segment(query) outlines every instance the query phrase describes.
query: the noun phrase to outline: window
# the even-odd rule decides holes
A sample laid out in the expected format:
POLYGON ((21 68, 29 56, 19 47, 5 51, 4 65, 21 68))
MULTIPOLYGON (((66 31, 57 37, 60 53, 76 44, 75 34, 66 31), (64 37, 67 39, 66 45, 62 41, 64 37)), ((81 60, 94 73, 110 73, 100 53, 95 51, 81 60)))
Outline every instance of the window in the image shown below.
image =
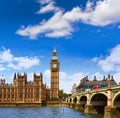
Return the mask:
POLYGON ((12 94, 12 98, 14 98, 14 94, 12 94))
POLYGON ((14 93, 14 88, 12 88, 12 93, 14 93))
POLYGON ((10 94, 10 88, 8 88, 8 94, 10 94))
POLYGON ((6 93, 6 88, 4 88, 4 93, 6 93))
POLYGON ((10 94, 8 94, 8 98, 10 98, 10 94))
POLYGON ((39 88, 36 88, 36 98, 39 98, 39 88))
POLYGON ((19 92, 20 92, 20 98, 24 97, 23 96, 23 93, 21 88, 19 92))
POLYGON ((2 88, 0 88, 0 95, 2 92, 2 88))

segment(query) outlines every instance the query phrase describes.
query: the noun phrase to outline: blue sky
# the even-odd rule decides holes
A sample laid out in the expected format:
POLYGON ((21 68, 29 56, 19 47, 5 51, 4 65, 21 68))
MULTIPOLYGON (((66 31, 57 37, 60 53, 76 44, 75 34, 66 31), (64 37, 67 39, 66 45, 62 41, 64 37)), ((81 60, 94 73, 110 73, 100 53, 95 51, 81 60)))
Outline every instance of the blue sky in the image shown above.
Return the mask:
POLYGON ((70 92, 73 84, 75 83, 79 84, 80 79, 87 75, 88 75, 91 80, 95 74, 98 79, 102 79, 103 74, 107 76, 108 72, 115 77, 113 78, 119 83, 120 71, 120 6, 119 8, 120 0, 113 1, 115 0, 68 0, 64 1, 58 0, 5 0, 0 2, 0 76, 4 75, 8 83, 12 82, 13 74, 15 72, 21 72, 19 73, 28 72, 28 81, 33 79, 32 76, 33 72, 39 73, 42 72, 44 76, 44 83, 48 83, 46 84, 49 85, 50 78, 49 67, 53 49, 56 47, 58 55, 60 62, 60 89, 64 89, 65 92, 70 92))

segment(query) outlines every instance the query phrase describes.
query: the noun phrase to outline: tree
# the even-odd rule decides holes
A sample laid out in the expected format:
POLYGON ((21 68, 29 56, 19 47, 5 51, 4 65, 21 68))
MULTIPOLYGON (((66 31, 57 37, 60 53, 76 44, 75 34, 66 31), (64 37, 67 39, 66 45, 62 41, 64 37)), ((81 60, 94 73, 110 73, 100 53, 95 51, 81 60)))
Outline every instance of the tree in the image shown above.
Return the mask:
POLYGON ((65 98, 66 98, 71 95, 63 92, 65 91, 61 90, 59 90, 59 99, 61 100, 65 100, 65 98))

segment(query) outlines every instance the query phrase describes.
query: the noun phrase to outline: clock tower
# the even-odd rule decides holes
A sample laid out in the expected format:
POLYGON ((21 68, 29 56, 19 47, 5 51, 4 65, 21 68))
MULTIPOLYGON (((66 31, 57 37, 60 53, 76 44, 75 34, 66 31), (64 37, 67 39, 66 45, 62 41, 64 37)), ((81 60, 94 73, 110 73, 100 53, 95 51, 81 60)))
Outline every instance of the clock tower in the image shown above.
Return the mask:
POLYGON ((59 62, 59 58, 58 60, 56 49, 54 49, 52 56, 52 58, 50 64, 51 79, 51 83, 50 94, 50 99, 58 99, 59 97, 58 93, 59 95, 59 65, 60 67, 59 62))

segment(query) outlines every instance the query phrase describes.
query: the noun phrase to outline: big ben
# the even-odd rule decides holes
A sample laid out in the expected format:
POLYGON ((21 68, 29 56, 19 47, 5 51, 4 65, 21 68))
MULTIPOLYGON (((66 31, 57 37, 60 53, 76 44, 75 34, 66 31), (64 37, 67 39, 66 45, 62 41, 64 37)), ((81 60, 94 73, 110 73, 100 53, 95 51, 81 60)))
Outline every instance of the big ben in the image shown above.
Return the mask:
POLYGON ((50 64, 51 79, 51 83, 50 96, 51 99, 58 99, 59 97, 58 93, 59 95, 59 67, 60 69, 59 59, 58 58, 56 49, 53 50, 52 58, 50 64))

